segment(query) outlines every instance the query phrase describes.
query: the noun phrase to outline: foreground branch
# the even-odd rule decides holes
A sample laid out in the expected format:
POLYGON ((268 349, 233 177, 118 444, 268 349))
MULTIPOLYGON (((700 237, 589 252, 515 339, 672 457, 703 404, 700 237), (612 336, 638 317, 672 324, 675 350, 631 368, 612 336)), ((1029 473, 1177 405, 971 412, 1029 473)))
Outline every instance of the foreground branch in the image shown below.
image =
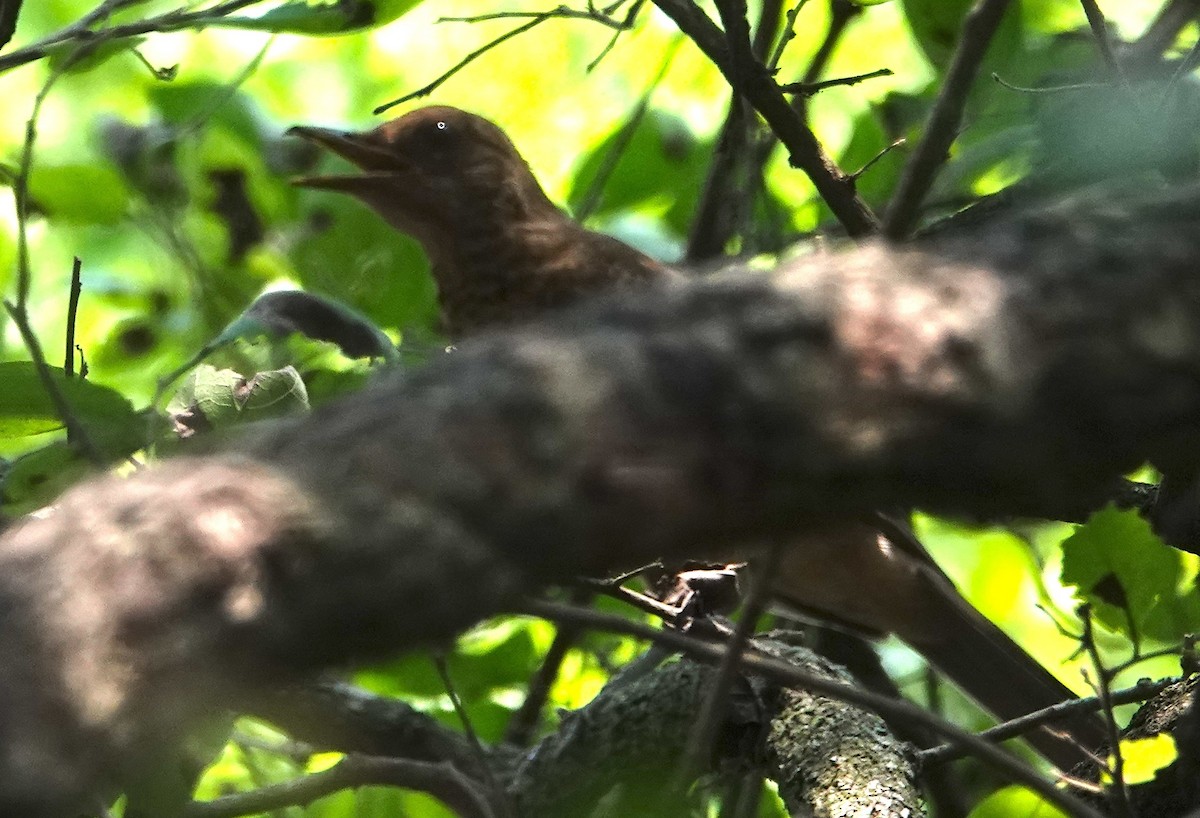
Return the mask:
POLYGON ((52 510, 17 523, 0 539, 0 652, 0 813, 52 817, 87 808, 199 717, 252 700, 257 691, 326 668, 445 640, 483 616, 511 608, 523 592, 582 573, 596 575, 663 555, 732 554, 746 543, 785 538, 881 507, 910 506, 968 516, 1077 514, 1108 495, 1120 474, 1148 459, 1169 472, 1200 447, 1200 279, 1200 190, 1146 195, 1106 190, 1092 198, 1042 210, 923 250, 894 251, 875 244, 838 256, 810 256, 767 276, 728 276, 595 304, 527 329, 476 339, 421 372, 399 376, 302 419, 274 426, 221 455, 178 459, 123 479, 107 478, 71 490, 52 510))

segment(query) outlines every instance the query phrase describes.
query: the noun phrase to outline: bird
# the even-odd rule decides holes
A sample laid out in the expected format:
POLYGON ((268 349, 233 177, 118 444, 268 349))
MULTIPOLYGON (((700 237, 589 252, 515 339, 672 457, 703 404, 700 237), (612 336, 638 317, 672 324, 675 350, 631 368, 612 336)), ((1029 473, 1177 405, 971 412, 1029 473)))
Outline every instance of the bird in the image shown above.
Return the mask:
MULTIPOLYGON (((389 224, 419 241, 429 258, 448 335, 459 340, 490 328, 533 320, 549 310, 620 288, 678 281, 684 274, 609 236, 585 229, 553 204, 510 139, 492 121, 447 105, 418 108, 369 131, 350 132, 300 125, 288 131, 352 162, 357 173, 300 177, 293 182, 304 187, 350 194, 365 203, 389 224)), ((992 714, 1006 720, 1074 698, 1074 693, 966 600, 913 537, 905 551, 871 527, 856 521, 804 537, 804 543, 786 551, 773 584, 773 594, 791 605, 872 634, 895 633, 992 714)), ((1087 757, 1075 744, 1043 733, 1030 735, 1029 742, 1054 764, 1065 769, 1087 757)), ((1067 723, 1067 729, 1082 746, 1097 748, 1107 738, 1098 719, 1083 717, 1067 723)))
POLYGON ((301 177, 292 181, 299 186, 347 193, 361 200, 394 227, 418 240, 428 257, 437 286, 443 329, 450 338, 461 338, 485 328, 522 322, 602 291, 634 285, 660 283, 681 277, 678 272, 612 237, 585 229, 553 204, 506 133, 488 119, 447 105, 420 108, 369 131, 357 133, 297 125, 288 132, 310 141, 352 162, 360 173, 301 177))

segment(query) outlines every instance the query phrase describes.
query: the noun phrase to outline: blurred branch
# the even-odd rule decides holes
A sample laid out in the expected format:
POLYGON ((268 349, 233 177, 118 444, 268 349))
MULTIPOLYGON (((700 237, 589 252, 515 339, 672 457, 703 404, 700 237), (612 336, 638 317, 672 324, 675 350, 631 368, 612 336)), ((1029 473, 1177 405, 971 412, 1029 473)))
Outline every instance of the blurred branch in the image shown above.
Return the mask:
POLYGON ((1102 58, 1112 73, 1113 77, 1119 79, 1123 79, 1123 71, 1113 49, 1105 18, 1096 1, 1097 0, 1081 0, 1082 7, 1102 58))
MULTIPOLYGON (((757 65, 751 75, 744 78, 744 86, 741 90, 747 100, 763 117, 789 152, 792 165, 801 169, 807 174, 821 196, 851 236, 864 236, 877 231, 878 221, 868 206, 857 194, 852 180, 834 164, 804 121, 789 104, 772 77, 762 66, 757 65)), ((733 84, 737 79, 725 35, 691 0, 654 0, 657 7, 670 17, 733 84)))
POLYGON ((1147 28, 1141 37, 1128 48, 1127 60, 1134 64, 1150 61, 1159 57, 1172 46, 1181 31, 1200 14, 1200 0, 1169 0, 1162 8, 1156 18, 1147 28))
POLYGON ((191 12, 180 9, 134 22, 97 30, 92 27, 115 12, 143 3, 148 0, 109 0, 73 24, 35 43, 0 57, 0 73, 46 57, 54 47, 76 42, 82 51, 72 57, 72 61, 85 57, 101 45, 153 32, 161 33, 202 27, 211 22, 263 1, 259 0, 227 0, 209 8, 191 12))

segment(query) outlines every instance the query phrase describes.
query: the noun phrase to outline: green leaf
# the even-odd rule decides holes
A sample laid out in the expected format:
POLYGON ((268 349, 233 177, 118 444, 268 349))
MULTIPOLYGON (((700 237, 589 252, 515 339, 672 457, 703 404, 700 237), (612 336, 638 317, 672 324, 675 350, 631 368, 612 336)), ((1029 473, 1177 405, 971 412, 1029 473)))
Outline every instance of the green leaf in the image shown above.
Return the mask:
POLYGON ((106 164, 93 164, 34 165, 29 179, 29 191, 33 202, 50 216, 78 223, 111 225, 120 222, 126 213, 129 201, 129 192, 119 173, 106 164))
POLYGON ((576 212, 587 203, 597 185, 604 183, 598 206, 588 215, 603 216, 622 211, 641 210, 660 216, 678 236, 686 235, 702 188, 713 143, 699 140, 681 118, 656 110, 649 110, 636 127, 606 179, 601 179, 601 174, 607 172, 613 152, 624 137, 620 130, 615 131, 585 158, 575 175, 568 198, 569 207, 576 212))
POLYGON ((210 365, 200 365, 172 398, 169 409, 172 413, 199 412, 210 425, 218 428, 236 423, 290 415, 309 408, 307 393, 302 379, 294 367, 288 366, 281 369, 258 373, 249 379, 237 372, 229 369, 218 370, 210 365))
POLYGON ((422 0, 307 0, 293 0, 277 7, 258 17, 226 17, 209 24, 218 27, 229 27, 253 30, 310 35, 339 35, 382 26, 398 18, 417 6, 422 0))
POLYGON ((75 483, 94 472, 94 467, 64 441, 57 441, 20 457, 10 463, 0 479, 0 510, 6 515, 15 517, 32 512, 49 504, 65 490, 75 483))
POLYGON ((968 818, 1014 818, 1014 816, 1036 816, 1036 818, 1068 818, 1065 814, 1028 789, 1018 786, 1007 786, 992 793, 982 801, 969 813, 968 818))
MULTIPOLYGON (((146 443, 147 430, 146 421, 121 394, 110 388, 79 378, 68 378, 59 367, 50 367, 51 376, 61 391, 73 413, 83 425, 93 441, 105 455, 114 458, 123 457, 146 443)), ((63 430, 64 426, 32 363, 27 361, 0 362, 0 438, 0 442, 63 430)))
POLYGON ((1116 631, 1128 632, 1131 618, 1138 634, 1165 641, 1177 641, 1183 634, 1200 629, 1200 599, 1195 589, 1196 558, 1167 546, 1154 534, 1146 520, 1133 511, 1123 511, 1108 507, 1094 514, 1064 542, 1062 577, 1063 583, 1077 586, 1080 596, 1092 604, 1094 614, 1101 623, 1116 631))

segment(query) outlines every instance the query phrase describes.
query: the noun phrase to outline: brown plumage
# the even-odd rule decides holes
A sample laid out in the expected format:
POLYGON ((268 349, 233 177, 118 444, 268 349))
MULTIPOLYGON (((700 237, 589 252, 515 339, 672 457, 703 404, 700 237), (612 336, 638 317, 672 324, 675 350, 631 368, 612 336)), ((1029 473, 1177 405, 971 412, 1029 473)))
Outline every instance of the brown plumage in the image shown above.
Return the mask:
MULTIPOLYGON (((348 193, 362 200, 392 225, 418 239, 430 258, 448 333, 458 338, 481 328, 534 318, 546 310, 608 289, 667 280, 678 274, 615 239, 586 230, 554 207, 509 139, 496 125, 478 116, 447 106, 419 109, 370 131, 355 134, 301 126, 291 131, 350 160, 362 172, 349 175, 306 177, 297 184, 348 193)), ((1007 719, 1072 698, 1071 692, 964 599, 928 556, 881 544, 875 531, 859 523, 815 533, 788 551, 775 582, 775 593, 800 607, 871 632, 893 632, 924 655, 992 713, 1007 719)), ((1041 734, 1031 739, 1047 757, 1064 768, 1084 757, 1072 744, 1041 734)), ((1105 736, 1098 721, 1079 716, 1070 722, 1070 731, 1086 745, 1098 746, 1105 736)))
POLYGON ((457 338, 487 326, 519 322, 597 292, 633 284, 665 280, 675 275, 670 269, 613 238, 582 228, 551 202, 503 130, 482 117, 444 105, 418 109, 368 132, 348 133, 313 127, 297 127, 289 131, 332 151, 354 163, 362 172, 348 175, 306 177, 295 181, 302 186, 346 192, 365 202, 390 224, 418 240, 429 257, 438 288, 446 332, 457 338))

